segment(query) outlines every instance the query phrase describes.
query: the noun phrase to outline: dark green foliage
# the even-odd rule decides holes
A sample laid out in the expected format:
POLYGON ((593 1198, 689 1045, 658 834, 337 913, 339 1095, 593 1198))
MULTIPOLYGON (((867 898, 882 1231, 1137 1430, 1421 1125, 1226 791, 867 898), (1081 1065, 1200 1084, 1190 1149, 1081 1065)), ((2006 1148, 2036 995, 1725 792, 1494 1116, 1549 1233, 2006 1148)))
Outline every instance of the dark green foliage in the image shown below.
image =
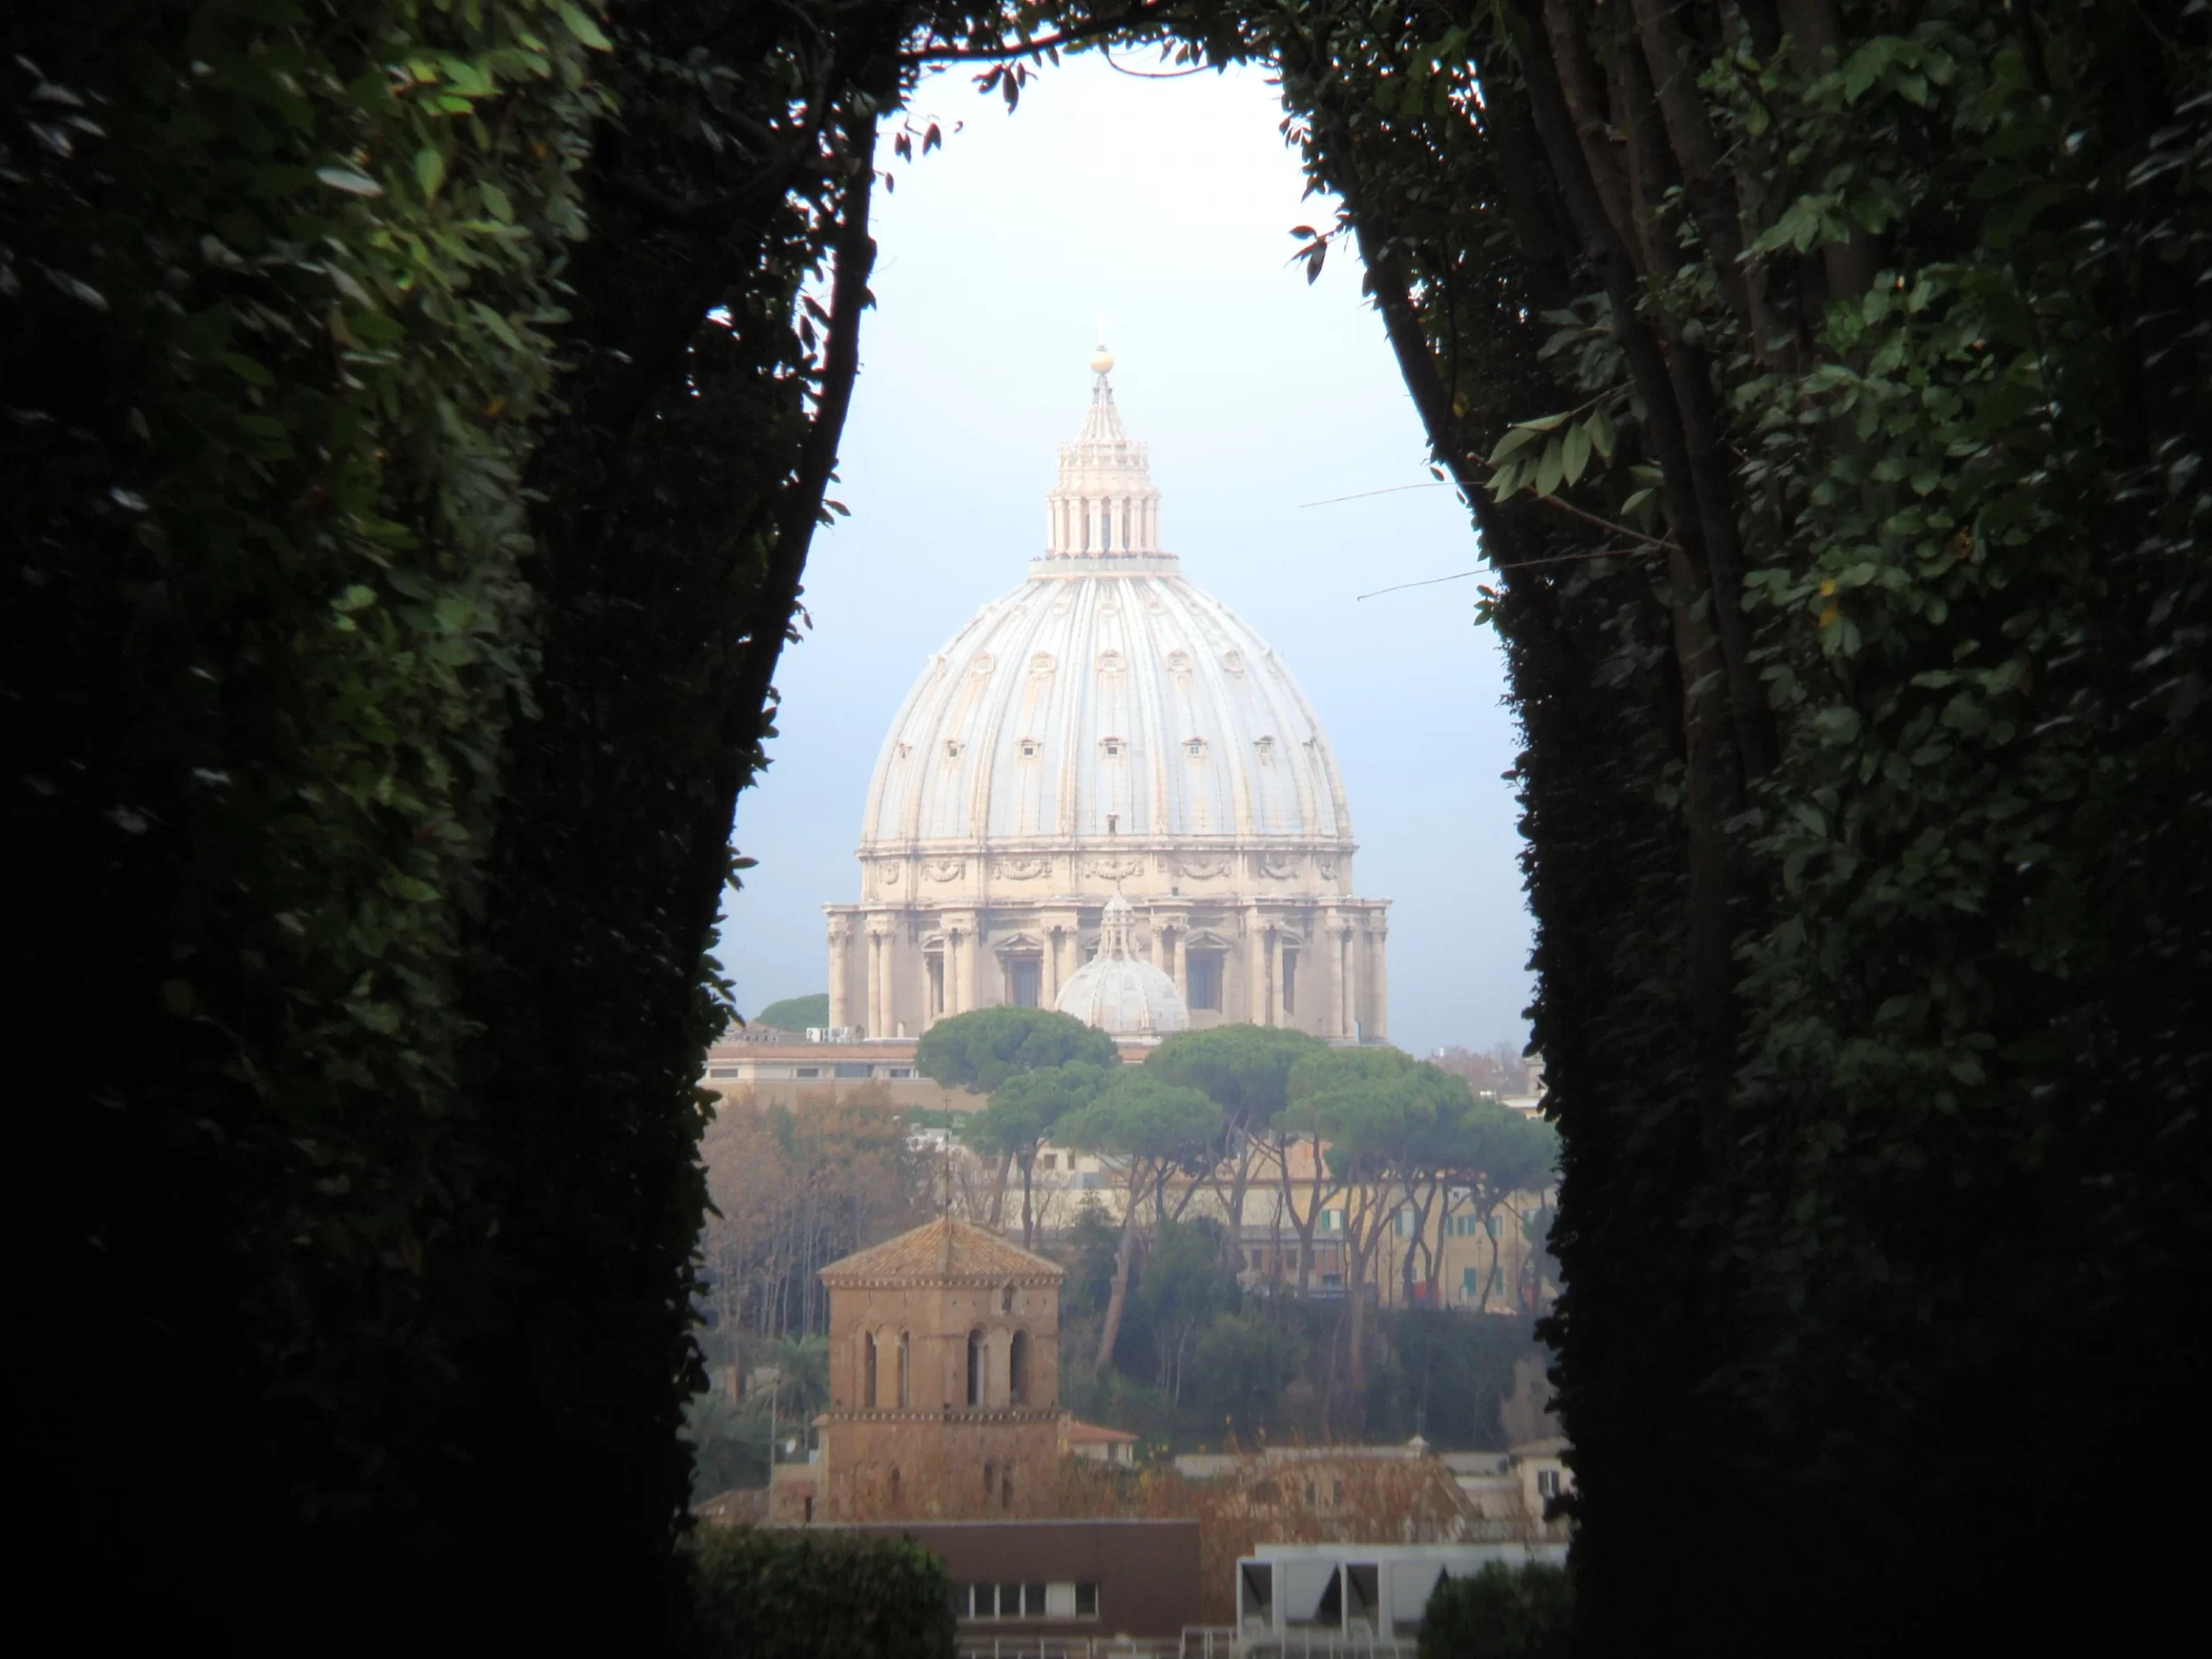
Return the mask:
POLYGON ((696 1503, 739 1487, 760 1489, 769 1483, 771 1435, 786 1426, 772 1420, 765 1392, 740 1408, 721 1390, 709 1390, 692 1396, 684 1411, 683 1436, 691 1447, 691 1497, 696 1503))
POLYGON ((760 1487, 768 1484, 772 1444, 775 1462, 803 1458, 813 1444, 812 1418, 830 1404, 828 1343, 824 1336, 809 1335, 796 1338, 728 1344, 725 1351, 742 1355, 733 1364, 749 1386, 741 1407, 721 1388, 702 1391, 685 1402, 682 1434, 691 1451, 691 1498, 698 1501, 738 1486, 760 1487), (772 1367, 772 1378, 760 1373, 772 1367))
POLYGON ((1577 1447, 1581 1643, 1594 1652, 1716 1640, 1709 1585, 1730 1585, 1741 1611, 1717 1638, 1770 1650, 1882 1646, 1961 1621, 1982 1637, 2012 1610, 2104 1618, 2099 1586, 2124 1573, 2152 1604, 2186 1573, 2085 1543, 2073 1522, 2142 1445, 2201 1469, 2203 1286, 2212 1281, 2212 1147, 2202 1105, 2212 1072, 2212 879, 2194 851, 2212 829, 2212 750, 2206 743, 2206 430, 2212 16, 2203 5, 1754 3, 1711 7, 1524 0, 1444 16, 1418 6, 1210 13, 1209 50, 1274 54, 1311 170, 1347 207, 1306 251, 1351 233, 1442 468, 1465 486, 1497 575, 1478 610, 1503 632, 1529 743, 1521 767, 1549 1107, 1562 1128, 1560 1405, 1577 1447))
POLYGON ((482 1404, 504 1415, 527 1403, 532 1435, 485 1454, 486 1478, 516 1510, 565 1516, 526 1571, 570 1586, 565 1638, 628 1642, 645 1609, 681 1605, 671 1554, 691 1490, 681 1411, 702 1382, 694 1328, 702 1204, 701 1055, 732 1015, 710 944, 724 888, 743 865, 729 843, 735 799, 765 763, 777 660, 795 625, 804 560, 821 513, 855 370, 874 247, 868 231, 877 117, 898 91, 887 47, 906 25, 903 9, 867 4, 822 12, 696 1, 614 9, 603 86, 621 112, 597 126, 582 186, 594 232, 563 271, 570 294, 562 408, 541 424, 531 474, 539 663, 532 716, 512 729, 464 1002, 480 1029, 468 1078, 499 1143, 500 1274, 468 1353, 472 1373, 499 1382, 482 1404))
POLYGON ((289 1605, 441 1548, 461 1520, 443 1504, 466 1460, 449 1439, 466 1332, 483 1311, 493 1157, 461 1077, 471 1025, 458 1004, 468 912, 480 902, 505 735, 529 703, 531 662, 521 471, 554 378, 558 263, 582 227, 575 172, 600 99, 582 86, 594 30, 585 10, 493 0, 461 10, 410 0, 343 6, 212 3, 10 7, 0 32, 7 161, 0 171, 0 470, 11 529, 3 640, 11 865, 40 875, 11 925, 15 982, 60 1081, 26 1157, 60 1211, 39 1276, 56 1311, 41 1439, 64 1464, 36 1471, 53 1535, 109 1579, 94 1618, 157 1617, 171 1636, 283 1625, 289 1605), (118 1492, 190 1493, 194 1518, 152 1550, 118 1492), (123 1442, 111 1432, 155 1377, 172 1431, 123 1442), (251 1560, 269 1592, 235 1593, 238 1563, 251 1560))
POLYGON ((916 1054, 917 1069, 938 1084, 990 1095, 1016 1073, 1079 1062, 1101 1067, 1116 1065, 1119 1058, 1110 1037, 1075 1017, 1053 1010, 1001 1006, 982 1008, 936 1021, 918 1039, 916 1054))
POLYGON ((1233 1123, 1264 1127, 1283 1109, 1289 1071, 1303 1055, 1325 1047, 1319 1039, 1288 1028, 1239 1023, 1171 1035, 1146 1057, 1145 1065, 1170 1082, 1199 1090, 1217 1103, 1233 1123))
MULTIPOLYGON (((1150 1260, 1140 1266, 1113 1369, 1102 1373, 1082 1368, 1082 1352, 1063 1374, 1062 1401, 1079 1415, 1185 1450, 1321 1439, 1320 1409, 1342 1314, 1338 1304, 1242 1294, 1226 1274, 1213 1293, 1218 1306, 1185 1351, 1179 1376, 1162 1359, 1173 1360, 1176 1332, 1155 1332, 1147 1285, 1150 1260)), ((1382 1310, 1375 1316, 1376 1354, 1360 1410, 1345 1409, 1332 1426, 1344 1438, 1373 1442, 1404 1442, 1419 1433, 1438 1450, 1504 1450, 1499 1405, 1515 1387, 1514 1366, 1531 1356, 1543 1357, 1528 1319, 1415 1308, 1382 1310)), ((1110 1234, 1094 1305, 1103 1308, 1112 1267, 1110 1234)))
POLYGON ((1022 1231, 1025 1248, 1034 1244, 1033 1165, 1040 1147, 1063 1118, 1096 1100, 1116 1073, 1102 1065, 1073 1059, 1066 1064, 1015 1072, 993 1091, 988 1109, 967 1121, 963 1135, 969 1144, 988 1157, 1013 1160, 1019 1168, 1022 1185, 1022 1231))
MULTIPOLYGON (((1199 1334, 1188 1356, 1188 1399, 1207 1434, 1231 1435, 1249 1444, 1272 1430, 1294 1435, 1304 1427, 1285 1408, 1287 1392, 1305 1376, 1317 1347, 1302 1327, 1312 1320, 1300 1319, 1289 1305, 1246 1301, 1240 1311, 1217 1313, 1199 1334)), ((1164 1361, 1175 1360, 1173 1404, 1183 1403, 1185 1367, 1181 1354, 1155 1336, 1153 1344, 1164 1361)))
POLYGON ((1061 1303, 1063 1325, 1103 1316, 1111 1287, 1119 1236, 1103 1205, 1087 1200, 1078 1211, 1060 1252, 1067 1265, 1067 1276, 1063 1284, 1061 1303))
MULTIPOLYGON (((1398 1211, 1395 1192, 1413 1196, 1424 1219, 1448 1169, 1480 1182, 1484 1128, 1495 1128, 1501 1150, 1516 1135, 1494 1103, 1476 1102, 1465 1080, 1394 1048, 1316 1048, 1298 1059, 1288 1074, 1281 1122, 1325 1143, 1329 1173, 1368 1199, 1345 1206, 1344 1282, 1356 1286, 1370 1281, 1386 1229, 1398 1211)), ((1350 1397, 1357 1402, 1366 1394, 1371 1327, 1366 1296, 1348 1297, 1343 1335, 1350 1397)), ((1548 1175, 1548 1159, 1529 1169, 1541 1181, 1548 1175)), ((1404 1268, 1409 1287, 1414 1269, 1409 1253, 1404 1268)), ((1492 1205, 1505 1194, 1496 1191, 1487 1199, 1492 1205)))
MULTIPOLYGON (((1573 1582, 1565 1569, 1536 1562, 1516 1569, 1491 1561, 1472 1575, 1440 1580, 1425 1608, 1418 1649, 1419 1659, 1566 1659, 1573 1650, 1573 1582)), ((1726 1619, 1729 1611, 1723 1605, 1713 1608, 1715 1619, 1726 1619)))
POLYGON ((1186 1374, 1198 1359, 1201 1341, 1217 1320, 1233 1318, 1241 1299, 1236 1281, 1222 1268, 1221 1226, 1209 1217, 1164 1224, 1150 1243, 1135 1291, 1132 1311, 1149 1334, 1154 1380, 1173 1405, 1180 1403, 1186 1374))
POLYGON ((857 5, 812 16, 719 3, 620 8, 613 51, 589 0, 208 0, 205 4, 10 8, 0 217, 0 462, 16 532, 3 649, 16 865, 45 876, 16 928, 31 1016, 67 1080, 32 1161, 61 1184, 54 1326, 100 1320, 91 1378, 59 1368, 48 1424, 54 1535, 109 1576, 106 1616, 251 1640, 302 1605, 416 1629, 429 1601, 454 1640, 482 1619, 513 1643, 548 1619, 569 1640, 655 1649, 683 1610, 672 1552, 689 1490, 679 1409, 693 1388, 700 1052, 728 1017, 705 948, 732 859, 731 804, 754 770, 856 359, 876 112, 897 94, 906 7, 857 5), (191 1495, 194 1524, 154 1540, 117 1496, 130 1488, 191 1495), (111 1433, 152 1376, 181 1432, 128 1446, 111 1433), (522 1539, 512 1516, 559 1513, 564 1524, 522 1539))
POLYGON ((1212 1168, 1218 1159, 1224 1120, 1221 1109, 1198 1090, 1168 1083, 1147 1069, 1133 1069, 1118 1073, 1093 1102, 1060 1120, 1055 1136, 1065 1146, 1109 1154, 1118 1166, 1126 1198, 1111 1289, 1102 1319, 1093 1368, 1104 1371, 1115 1357, 1141 1232, 1147 1224, 1156 1231, 1179 1217, 1199 1187, 1195 1180, 1186 1180, 1173 1214, 1168 1208, 1167 1188, 1173 1176, 1200 1176, 1212 1168))
POLYGON ((1092 1103, 1117 1073, 1085 1060, 1014 1073, 992 1093, 987 1109, 967 1121, 967 1140, 984 1153, 1032 1152, 1065 1116, 1092 1103))
POLYGON ((763 1530, 710 1527, 701 1529, 692 1552, 696 1635, 694 1650, 709 1659, 841 1659, 865 1654, 874 1659, 952 1659, 956 1632, 950 1580, 936 1558, 913 1542, 817 1530, 763 1530))
POLYGON ((1142 1069, 1120 1072, 1092 1103, 1059 1120, 1055 1138, 1068 1147, 1109 1154, 1122 1161, 1133 1192, 1151 1201, 1156 1222, 1166 1222, 1166 1187, 1170 1178, 1179 1173, 1196 1176, 1209 1172, 1223 1125, 1222 1110, 1199 1091, 1170 1084, 1142 1069))
MULTIPOLYGON (((0 215, 0 467, 16 534, 1 651, 23 1019, 64 1079, 23 1152, 65 1211, 36 1282, 56 1363, 37 1375, 36 1510, 107 1581, 98 1610, 242 1646, 302 1605, 404 1625, 450 1591, 501 1635, 653 1649, 682 1619, 683 1402, 695 1393, 700 1053, 730 1014, 709 957, 736 795, 757 773, 857 359, 876 133, 927 38, 988 48, 1053 16, 890 6, 625 5, 413 0, 12 7, 0 215), (118 1439, 150 1376, 182 1433, 118 1439), (194 1525, 149 1535, 124 1494, 192 1503, 194 1525)), ((1952 1617, 2159 1611, 2189 1585, 2173 1532, 2089 1522, 2146 1464, 2186 1487, 2203 1447, 2205 1287, 2212 1282, 2212 865, 2207 696, 2212 84, 2202 0, 1406 5, 1281 4, 1056 14, 1077 30, 1174 26, 1212 55, 1274 59, 1309 169, 1347 208, 1305 251, 1351 234, 1440 464, 1471 497, 1529 747, 1520 767, 1550 1107, 1563 1132, 1561 1407, 1578 1447, 1580 1643, 1870 1649, 1952 1617)), ((1141 1217, 1167 1223, 1167 1175, 1232 1151, 1259 1098, 1208 1098, 1151 1071, 1073 1115, 1129 1159, 1135 1192, 1100 1315, 1110 1355, 1141 1217)), ((1422 1077, 1335 1063, 1301 1103, 1378 1176, 1447 1166, 1455 1116, 1422 1077)), ((1004 1009, 941 1024, 948 1079, 979 1085, 1112 1050, 1004 1009)), ((1274 1365, 1277 1331, 1217 1308, 1196 1339, 1274 1365)), ((1405 1400, 1413 1346, 1386 1332, 1367 1399, 1405 1400)))
POLYGON ((783 1000, 764 1007, 747 1021, 751 1026, 795 1032, 829 1026, 829 996, 825 991, 783 1000))
POLYGON ((1498 1408, 1515 1386, 1514 1365, 1532 1355, 1542 1357, 1528 1318, 1472 1317, 1455 1310, 1414 1307, 1389 1311, 1380 1318, 1381 1356, 1370 1377, 1365 1401, 1365 1432, 1371 1439, 1397 1441, 1418 1433, 1439 1448, 1505 1449, 1498 1408))

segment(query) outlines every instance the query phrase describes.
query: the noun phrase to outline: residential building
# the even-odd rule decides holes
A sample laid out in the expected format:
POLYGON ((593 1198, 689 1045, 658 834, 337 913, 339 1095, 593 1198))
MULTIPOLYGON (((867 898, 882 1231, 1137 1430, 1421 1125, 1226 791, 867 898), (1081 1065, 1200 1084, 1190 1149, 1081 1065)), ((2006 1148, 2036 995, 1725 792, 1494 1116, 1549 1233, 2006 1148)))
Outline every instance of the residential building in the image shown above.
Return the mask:
POLYGON ((1103 1426, 1069 1421, 1062 1437, 1063 1449, 1073 1457, 1123 1467, 1133 1465, 1139 1436, 1103 1426))

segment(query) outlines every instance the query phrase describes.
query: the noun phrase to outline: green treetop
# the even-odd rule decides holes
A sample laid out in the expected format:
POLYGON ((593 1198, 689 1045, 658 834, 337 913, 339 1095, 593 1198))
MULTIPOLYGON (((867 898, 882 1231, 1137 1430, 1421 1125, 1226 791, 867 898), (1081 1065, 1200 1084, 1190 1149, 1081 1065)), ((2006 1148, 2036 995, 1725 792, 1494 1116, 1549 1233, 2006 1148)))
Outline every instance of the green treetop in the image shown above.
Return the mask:
POLYGON ((780 1000, 760 1009, 748 1023, 753 1026, 786 1031, 801 1031, 829 1026, 829 998, 827 991, 780 1000))
POLYGON ((977 1153, 1013 1161, 1021 1173, 1024 1247, 1033 1246, 1033 1166, 1040 1147, 1063 1117, 1091 1103, 1116 1074, 1107 1066, 1083 1059, 1012 1075, 993 1092, 988 1110, 969 1119, 963 1137, 977 1153))
MULTIPOLYGON (((1172 1035, 1147 1057, 1146 1068, 1173 1082, 1200 1090, 1224 1109, 1228 1134, 1224 1154, 1230 1161, 1230 1215, 1241 1215, 1255 1166, 1273 1162, 1280 1176, 1286 1165, 1282 1135, 1273 1126, 1285 1106, 1288 1076, 1295 1063, 1306 1053, 1326 1049, 1319 1039, 1292 1029, 1240 1023, 1172 1035)), ((1232 1269, 1243 1265, 1239 1241, 1233 1228, 1223 1235, 1224 1265, 1232 1269)))
POLYGON ((918 1039, 915 1059, 919 1072, 941 1084, 993 1095, 1014 1075, 1079 1061, 1103 1067, 1116 1065, 1119 1058, 1110 1037, 1073 1016, 1051 1010, 1000 1005, 938 1020, 918 1039))
POLYGON ((1330 1144, 1330 1167, 1344 1179, 1375 1182, 1394 1179, 1437 1147, 1472 1108, 1472 1096, 1465 1080, 1395 1049, 1380 1047, 1337 1049, 1318 1047, 1292 1066, 1286 1088, 1284 1116, 1292 1125, 1317 1133, 1330 1144))
MULTIPOLYGON (((1344 1215, 1345 1282, 1355 1287, 1365 1282, 1385 1225, 1395 1211, 1398 1189, 1410 1194, 1453 1146, 1474 1102, 1465 1080, 1394 1048, 1317 1049, 1294 1064, 1281 1122, 1326 1142, 1328 1170, 1348 1189, 1344 1215)), ((1355 1294, 1351 1300, 1349 1331, 1353 1398, 1359 1398, 1366 1383, 1366 1300, 1355 1294)))
POLYGON ((1199 1090, 1222 1108, 1231 1125, 1264 1126, 1284 1109, 1289 1076, 1297 1061, 1310 1053, 1326 1052, 1326 1046, 1311 1035, 1287 1028, 1236 1024, 1178 1033, 1166 1039, 1145 1059, 1145 1069, 1169 1082, 1199 1090))
POLYGON ((1124 1307, 1142 1198, 1149 1192, 1157 1224, 1178 1218, 1197 1187, 1193 1180, 1170 1215, 1166 1190, 1169 1179, 1179 1172, 1194 1176, 1205 1173, 1218 1160, 1224 1116, 1221 1108, 1198 1090, 1176 1084, 1145 1071, 1131 1070, 1116 1077, 1094 1102, 1062 1118, 1056 1133, 1064 1144, 1101 1153, 1119 1163, 1127 1198, 1114 1278, 1096 1364, 1101 1370, 1110 1363, 1124 1307))
MULTIPOLYGON (((1541 1192, 1556 1182, 1560 1137, 1548 1121, 1478 1099, 1454 1134, 1436 1173, 1439 1184, 1447 1191, 1456 1187, 1466 1190, 1473 1213, 1485 1220, 1515 1192, 1541 1192)), ((1490 1272, 1484 1276, 1480 1310, 1486 1310, 1492 1286, 1497 1282, 1499 1251, 1497 1236, 1485 1225, 1484 1231, 1490 1242, 1490 1272)))

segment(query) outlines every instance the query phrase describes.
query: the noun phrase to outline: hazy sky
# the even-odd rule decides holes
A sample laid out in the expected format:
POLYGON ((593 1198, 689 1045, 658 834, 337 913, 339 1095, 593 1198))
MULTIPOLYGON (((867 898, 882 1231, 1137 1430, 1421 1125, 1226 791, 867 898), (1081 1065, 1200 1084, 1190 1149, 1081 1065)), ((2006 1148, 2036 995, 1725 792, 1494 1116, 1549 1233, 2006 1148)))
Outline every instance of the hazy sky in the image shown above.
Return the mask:
POLYGON ((1472 581, 1356 601, 1361 592, 1472 568, 1478 552, 1452 491, 1432 487, 1313 508, 1301 504, 1426 480, 1422 432, 1347 249, 1334 251, 1318 284, 1288 264, 1290 227, 1323 215, 1279 133, 1280 104, 1258 73, 1137 79, 1088 54, 1039 73, 1011 117, 957 73, 925 84, 914 109, 944 125, 944 149, 893 168, 896 189, 875 198, 880 256, 836 495, 853 514, 816 538, 805 585, 813 631, 782 659, 783 711, 770 771, 740 802, 736 842, 760 864, 727 906, 721 952, 744 1012, 826 985, 823 905, 858 897, 855 849, 868 782, 887 728, 922 666, 983 603, 1019 584, 1040 546, 1058 441, 1075 435, 1089 397, 1087 359, 1101 317, 1115 354, 1116 399, 1131 436, 1148 442, 1166 547, 1180 555, 1185 577, 1217 595, 1274 646, 1301 684, 1335 747, 1358 837, 1357 890, 1391 899, 1391 1038, 1409 1050, 1522 1039, 1528 942, 1511 790, 1501 779, 1517 747, 1495 639, 1472 622, 1472 581))

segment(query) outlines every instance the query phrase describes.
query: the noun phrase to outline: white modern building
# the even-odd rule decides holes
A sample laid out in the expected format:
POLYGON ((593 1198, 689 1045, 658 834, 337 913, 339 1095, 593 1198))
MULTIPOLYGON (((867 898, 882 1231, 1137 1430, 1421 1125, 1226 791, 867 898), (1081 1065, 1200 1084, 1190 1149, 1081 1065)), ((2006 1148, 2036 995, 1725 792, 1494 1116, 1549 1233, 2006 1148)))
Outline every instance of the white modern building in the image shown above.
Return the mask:
POLYGON ((1237 1656, 1398 1656, 1413 1659, 1427 1600, 1443 1578, 1471 1576, 1493 1561, 1517 1569, 1535 1563, 1564 1567, 1569 1548, 1566 1541, 1471 1544, 1262 1544, 1236 1566, 1237 1618, 1233 1650, 1237 1656))
POLYGON ((1060 1006, 1132 1039, 1238 1021, 1294 1027, 1335 1040, 1385 1040, 1388 1028, 1387 901, 1355 896, 1353 830, 1341 779, 1320 724, 1280 658, 1217 599, 1189 582, 1160 538, 1160 494, 1149 480, 1147 448, 1123 431, 1102 347, 1081 435, 1060 446, 1058 480, 1046 497, 1046 545, 1019 587, 986 605, 925 668, 886 737, 868 795, 860 846, 861 901, 828 907, 830 1023, 874 1039, 915 1037, 937 1018, 988 1005, 1060 1006), (1101 947, 1157 973, 1081 976, 1101 947), (1128 913, 1106 915, 1118 894, 1128 913))

